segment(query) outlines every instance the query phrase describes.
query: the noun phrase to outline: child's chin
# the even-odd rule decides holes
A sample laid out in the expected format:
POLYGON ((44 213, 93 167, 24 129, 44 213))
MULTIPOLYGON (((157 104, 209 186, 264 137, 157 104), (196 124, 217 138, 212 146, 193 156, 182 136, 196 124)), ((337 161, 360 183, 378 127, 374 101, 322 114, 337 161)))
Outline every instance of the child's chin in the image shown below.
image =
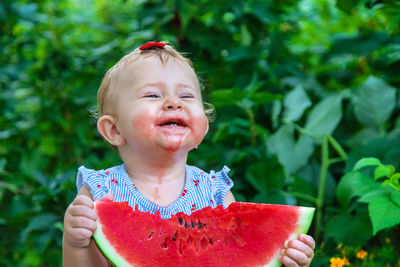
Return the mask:
POLYGON ((192 142, 166 142, 161 145, 164 150, 171 154, 178 154, 186 153, 186 154, 197 147, 196 145, 192 144, 192 142))

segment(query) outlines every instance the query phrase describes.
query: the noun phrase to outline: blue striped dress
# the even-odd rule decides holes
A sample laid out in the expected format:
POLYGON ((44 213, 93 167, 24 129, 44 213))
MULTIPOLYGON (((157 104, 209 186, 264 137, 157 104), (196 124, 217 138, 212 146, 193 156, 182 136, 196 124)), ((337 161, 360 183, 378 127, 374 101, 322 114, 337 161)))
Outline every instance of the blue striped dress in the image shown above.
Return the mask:
POLYGON ((124 164, 104 170, 97 170, 88 169, 82 166, 78 169, 77 180, 77 185, 78 191, 84 185, 88 187, 94 200, 99 199, 109 193, 113 194, 116 202, 128 201, 130 206, 134 207, 137 205, 139 210, 152 213, 159 211, 162 217, 167 219, 173 214, 180 212, 190 215, 194 211, 210 206, 214 208, 218 205, 222 205, 226 207, 224 200, 226 194, 233 185, 232 180, 227 175, 230 169, 224 166, 220 172, 211 171, 208 173, 196 167, 187 165, 185 166, 186 177, 185 186, 179 198, 167 207, 160 206, 152 202, 141 194, 129 177, 124 164))

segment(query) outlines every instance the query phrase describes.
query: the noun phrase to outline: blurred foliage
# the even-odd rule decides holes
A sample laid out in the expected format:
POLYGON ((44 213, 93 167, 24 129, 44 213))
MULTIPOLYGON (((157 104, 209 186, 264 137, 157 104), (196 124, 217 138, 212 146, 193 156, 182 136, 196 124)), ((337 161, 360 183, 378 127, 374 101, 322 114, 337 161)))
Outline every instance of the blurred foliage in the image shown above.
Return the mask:
MULTIPOLYGON (((120 57, 149 40, 168 40, 180 50, 188 52, 205 86, 204 98, 216 106, 217 117, 202 145, 190 155, 189 163, 205 169, 219 169, 225 164, 231 167, 231 175, 235 182, 233 192, 237 200, 312 206, 318 207, 317 217, 311 232, 319 241, 313 266, 325 266, 343 245, 355 251, 362 247, 375 253, 375 261, 384 266, 395 266, 399 261, 400 231, 398 215, 385 220, 390 207, 400 209, 399 198, 393 187, 376 201, 368 201, 367 188, 379 188, 368 170, 352 171, 354 164, 363 157, 372 157, 398 170, 400 166, 400 107, 399 102, 400 74, 400 3, 395 0, 301 0, 248 0, 219 1, 149 0, 87 0, 29 1, 17 0, 0 3, 0 170, 0 266, 60 266, 63 213, 76 194, 75 179, 77 167, 83 164, 94 169, 102 169, 120 162, 118 155, 100 138, 90 113, 96 109, 95 96, 103 75, 120 57), (391 205, 376 218, 382 205, 391 205)), ((364 266, 358 258, 354 266, 364 266)))

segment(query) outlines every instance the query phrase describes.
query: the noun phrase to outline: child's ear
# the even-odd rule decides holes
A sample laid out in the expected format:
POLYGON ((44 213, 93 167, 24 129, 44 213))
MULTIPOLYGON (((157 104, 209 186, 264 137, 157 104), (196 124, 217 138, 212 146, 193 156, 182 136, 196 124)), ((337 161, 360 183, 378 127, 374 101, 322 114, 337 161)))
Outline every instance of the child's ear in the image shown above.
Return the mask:
POLYGON ((117 127, 115 119, 110 115, 103 115, 98 119, 97 124, 97 128, 99 132, 103 137, 104 139, 108 141, 111 145, 118 146, 122 145, 124 142, 124 140, 119 131, 117 127))

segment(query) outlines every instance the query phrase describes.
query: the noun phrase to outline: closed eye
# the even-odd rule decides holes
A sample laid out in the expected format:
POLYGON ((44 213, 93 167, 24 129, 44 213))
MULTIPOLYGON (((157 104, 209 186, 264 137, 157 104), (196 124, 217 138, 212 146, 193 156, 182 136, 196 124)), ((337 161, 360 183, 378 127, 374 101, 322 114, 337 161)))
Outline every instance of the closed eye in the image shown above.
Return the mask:
POLYGON ((158 98, 161 96, 159 95, 160 94, 150 93, 143 96, 146 98, 158 98))
POLYGON ((190 94, 183 94, 179 97, 182 98, 194 98, 194 95, 190 94))

